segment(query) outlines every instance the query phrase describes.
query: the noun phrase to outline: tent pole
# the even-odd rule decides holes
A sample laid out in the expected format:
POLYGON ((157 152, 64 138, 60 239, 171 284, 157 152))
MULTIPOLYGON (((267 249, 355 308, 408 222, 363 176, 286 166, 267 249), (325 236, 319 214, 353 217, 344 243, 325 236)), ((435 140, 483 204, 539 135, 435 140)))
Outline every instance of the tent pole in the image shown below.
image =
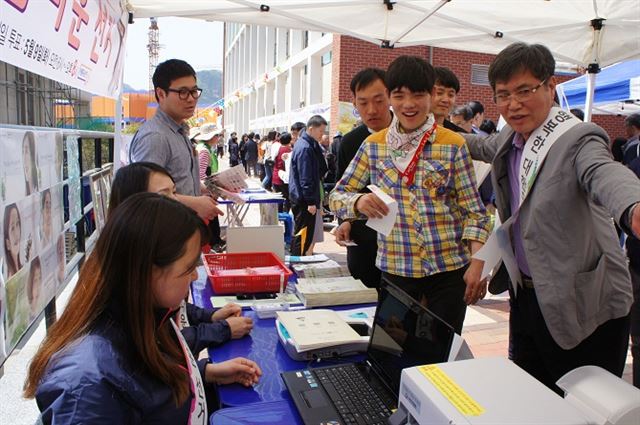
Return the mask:
POLYGON ((586 96, 584 116, 584 122, 591 122, 593 105, 595 90, 595 85, 596 73, 588 72, 587 75, 587 83, 586 96))
POLYGON ((592 118, 593 107, 595 92, 595 86, 596 74, 602 71, 599 64, 600 50, 601 32, 604 20, 603 18, 597 18, 590 21, 591 25, 594 30, 593 37, 593 44, 594 44, 592 61, 587 68, 587 85, 584 120, 586 122, 590 122, 592 118))

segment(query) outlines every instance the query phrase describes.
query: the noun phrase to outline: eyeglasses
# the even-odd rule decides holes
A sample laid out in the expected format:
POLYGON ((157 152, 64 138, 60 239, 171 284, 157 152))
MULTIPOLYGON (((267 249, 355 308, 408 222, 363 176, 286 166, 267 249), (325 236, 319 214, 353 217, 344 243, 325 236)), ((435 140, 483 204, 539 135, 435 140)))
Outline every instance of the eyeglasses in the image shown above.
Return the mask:
POLYGON ((545 84, 547 79, 546 78, 540 83, 534 87, 523 88, 513 93, 503 93, 495 94, 493 98, 495 103, 499 106, 503 106, 507 105, 511 102, 512 98, 521 103, 530 100, 535 93, 545 84))
POLYGON ((194 99, 198 99, 201 96, 203 89, 199 88, 195 88, 191 89, 186 88, 176 89, 169 88, 165 90, 168 92, 173 92, 178 94, 179 99, 183 100, 187 100, 190 94, 194 99))

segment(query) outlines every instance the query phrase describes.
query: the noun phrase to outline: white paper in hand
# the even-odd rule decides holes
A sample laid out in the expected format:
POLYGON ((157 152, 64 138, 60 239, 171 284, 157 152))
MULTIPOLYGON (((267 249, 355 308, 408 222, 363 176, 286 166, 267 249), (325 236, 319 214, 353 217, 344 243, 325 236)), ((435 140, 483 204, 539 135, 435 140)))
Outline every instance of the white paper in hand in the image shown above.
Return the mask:
POLYGON ((482 270, 481 279, 485 279, 490 273, 499 263, 502 257, 497 235, 495 230, 501 226, 499 215, 496 212, 495 218, 494 229, 488 239, 480 250, 479 250, 471 257, 485 262, 482 270))
POLYGON ((398 205, 396 201, 378 187, 372 184, 367 186, 369 190, 384 202, 389 209, 389 213, 381 219, 373 218, 369 218, 366 223, 367 226, 386 236, 389 235, 395 223, 398 212, 398 205))
POLYGON ((494 231, 490 236, 481 249, 476 252, 472 257, 472 258, 484 261, 483 271, 482 269, 481 279, 485 279, 490 273, 494 267, 498 265, 501 258, 501 252, 498 243, 497 236, 494 231))

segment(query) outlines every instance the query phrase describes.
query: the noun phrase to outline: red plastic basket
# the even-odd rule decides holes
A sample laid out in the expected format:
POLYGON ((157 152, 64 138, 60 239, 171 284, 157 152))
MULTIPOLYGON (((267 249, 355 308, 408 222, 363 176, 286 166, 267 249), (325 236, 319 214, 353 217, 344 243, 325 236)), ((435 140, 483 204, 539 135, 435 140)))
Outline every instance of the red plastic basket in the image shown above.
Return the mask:
POLYGON ((214 291, 217 294, 243 293, 276 292, 280 291, 281 274, 284 278, 282 283, 285 287, 292 273, 273 252, 251 252, 249 253, 217 254, 203 254, 203 261, 208 276, 214 291), (258 267, 269 267, 274 265, 281 271, 277 273, 256 275, 251 274, 251 268, 258 267), (236 269, 246 269, 246 273, 236 276, 221 276, 221 271, 235 270, 236 269))

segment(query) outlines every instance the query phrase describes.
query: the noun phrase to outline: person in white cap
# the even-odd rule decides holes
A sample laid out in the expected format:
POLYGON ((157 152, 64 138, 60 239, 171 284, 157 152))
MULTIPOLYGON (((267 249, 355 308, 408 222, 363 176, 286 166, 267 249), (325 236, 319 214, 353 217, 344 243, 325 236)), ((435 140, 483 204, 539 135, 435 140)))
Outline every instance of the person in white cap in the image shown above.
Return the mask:
POLYGON ((217 172, 219 167, 217 152, 213 150, 217 148, 218 142, 221 138, 221 133, 215 124, 205 124, 199 128, 197 133, 194 138, 197 142, 196 147, 199 159, 199 174, 200 180, 217 172))
MULTIPOLYGON (((216 149, 218 142, 221 138, 222 134, 216 125, 211 123, 203 125, 199 128, 194 138, 196 142, 196 151, 198 152, 199 168, 199 177, 201 182, 213 174, 217 173, 219 166, 216 149)), ((220 252, 225 249, 225 244, 220 235, 220 226, 218 217, 216 215, 208 224, 211 236, 210 243, 213 250, 220 252)))

